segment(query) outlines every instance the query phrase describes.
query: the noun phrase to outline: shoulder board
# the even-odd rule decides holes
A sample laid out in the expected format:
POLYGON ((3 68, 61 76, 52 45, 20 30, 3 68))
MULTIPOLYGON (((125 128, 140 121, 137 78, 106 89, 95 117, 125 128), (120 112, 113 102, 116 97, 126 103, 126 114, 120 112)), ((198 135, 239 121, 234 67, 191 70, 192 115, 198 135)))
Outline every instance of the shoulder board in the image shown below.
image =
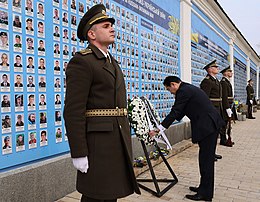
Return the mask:
POLYGON ((210 79, 210 76, 206 76, 205 79, 210 79))
POLYGON ((92 53, 92 50, 88 48, 87 49, 83 49, 78 52, 82 55, 86 55, 92 53))
POLYGON ((223 76, 222 81, 226 81, 225 76, 224 78, 223 76))

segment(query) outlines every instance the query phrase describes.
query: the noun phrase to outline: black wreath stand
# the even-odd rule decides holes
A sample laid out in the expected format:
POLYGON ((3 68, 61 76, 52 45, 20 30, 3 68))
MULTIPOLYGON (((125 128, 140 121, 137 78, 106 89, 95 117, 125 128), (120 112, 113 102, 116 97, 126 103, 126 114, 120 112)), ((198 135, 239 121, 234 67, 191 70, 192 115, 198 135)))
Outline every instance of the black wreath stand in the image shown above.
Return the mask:
POLYGON ((150 173, 151 173, 152 179, 143 179, 137 178, 137 180, 139 187, 149 192, 158 197, 160 197, 164 194, 172 187, 178 182, 178 180, 174 172, 170 166, 164 155, 162 153, 157 143, 155 143, 155 147, 158 151, 160 156, 167 167, 173 178, 174 179, 157 179, 154 172, 149 156, 147 151, 146 146, 143 140, 141 140, 142 147, 148 164, 150 173), (155 187, 156 191, 153 190, 148 187, 147 187, 140 183, 138 182, 153 182, 155 187), (158 182, 162 182, 169 183, 163 190, 160 190, 158 182))

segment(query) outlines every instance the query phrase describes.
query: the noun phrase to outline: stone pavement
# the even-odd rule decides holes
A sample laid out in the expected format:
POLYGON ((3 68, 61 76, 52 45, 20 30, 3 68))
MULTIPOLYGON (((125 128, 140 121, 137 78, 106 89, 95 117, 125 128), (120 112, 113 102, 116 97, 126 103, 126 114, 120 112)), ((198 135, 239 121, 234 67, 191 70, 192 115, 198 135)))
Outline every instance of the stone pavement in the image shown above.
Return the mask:
MULTIPOLYGON (((216 162, 215 171, 215 192, 213 200, 215 202, 255 202, 260 201, 260 120, 260 113, 259 111, 253 115, 257 118, 253 120, 246 119, 246 121, 238 121, 234 124, 232 124, 232 138, 235 143, 234 147, 217 146, 217 154, 221 154, 224 158, 216 162)), ((128 197, 118 200, 118 202, 164 202, 169 201, 173 202, 186 201, 191 201, 185 198, 185 194, 194 194, 194 192, 189 191, 188 186, 197 186, 199 181, 198 158, 198 145, 192 145, 189 140, 186 140, 174 147, 178 147, 182 144, 183 151, 167 159, 178 178, 179 182, 165 194, 162 197, 158 198, 147 192, 141 189, 142 194, 138 195, 134 194, 128 197), (184 143, 187 146, 183 146, 184 143)), ((163 178, 170 177, 164 163, 162 163, 154 167, 157 178, 163 178)), ((80 201, 80 195, 78 192, 74 192, 56 202, 76 202, 80 201)), ((148 171, 138 176, 144 178, 146 177, 150 178, 148 171)), ((153 190, 154 188, 150 182, 149 187, 150 185, 153 190)), ((159 186, 163 189, 163 184, 159 186)))

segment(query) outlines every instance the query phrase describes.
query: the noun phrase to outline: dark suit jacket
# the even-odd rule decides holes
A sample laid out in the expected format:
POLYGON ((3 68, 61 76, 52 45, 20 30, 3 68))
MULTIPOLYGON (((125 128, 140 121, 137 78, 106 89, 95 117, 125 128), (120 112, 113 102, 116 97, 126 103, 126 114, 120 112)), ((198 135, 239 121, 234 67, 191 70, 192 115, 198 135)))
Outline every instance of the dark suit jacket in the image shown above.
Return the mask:
MULTIPOLYGON (((9 88, 10 84, 9 81, 8 83, 7 81, 6 86, 8 86, 9 88)), ((1 84, 1 86, 5 86, 3 81, 1 84)))
POLYGON ((117 116, 103 117, 92 117, 86 118, 85 113, 87 109, 105 109, 126 108, 127 104, 126 99, 126 90, 123 75, 121 69, 115 60, 111 55, 112 63, 107 62, 105 56, 98 48, 93 45, 89 45, 87 49, 76 54, 69 62, 66 72, 67 87, 64 110, 64 117, 67 135, 69 142, 71 154, 73 158, 88 156, 89 162, 89 169, 86 175, 78 171, 77 184, 77 190, 89 197, 100 199, 111 199, 120 198, 135 192, 139 193, 132 166, 132 149, 129 122, 126 116, 116 117, 117 116))
POLYGON ((180 121, 185 115, 189 118, 191 122, 192 136, 192 142, 194 143, 198 142, 202 140, 209 135, 216 134, 220 127, 225 124, 223 120, 215 108, 210 101, 207 95, 199 88, 187 83, 182 82, 176 94, 175 98, 175 102, 170 112, 163 121, 161 125, 167 128, 171 125, 174 120, 180 121))

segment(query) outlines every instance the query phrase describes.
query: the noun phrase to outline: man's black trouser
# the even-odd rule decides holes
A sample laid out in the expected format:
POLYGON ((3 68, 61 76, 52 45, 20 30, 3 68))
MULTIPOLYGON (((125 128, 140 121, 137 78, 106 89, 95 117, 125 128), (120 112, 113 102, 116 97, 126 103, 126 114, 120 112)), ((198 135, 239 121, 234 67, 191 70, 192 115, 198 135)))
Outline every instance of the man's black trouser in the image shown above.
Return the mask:
POLYGON ((201 178, 200 179, 200 183, 198 191, 198 195, 199 194, 208 199, 212 199, 214 194, 214 175, 215 157, 215 153, 217 141, 218 131, 214 134, 212 134, 208 136, 197 144, 199 144, 199 165, 201 178))
POLYGON ((118 199, 108 200, 103 200, 90 198, 84 195, 82 195, 81 200, 81 202, 116 202, 117 200, 118 199))

